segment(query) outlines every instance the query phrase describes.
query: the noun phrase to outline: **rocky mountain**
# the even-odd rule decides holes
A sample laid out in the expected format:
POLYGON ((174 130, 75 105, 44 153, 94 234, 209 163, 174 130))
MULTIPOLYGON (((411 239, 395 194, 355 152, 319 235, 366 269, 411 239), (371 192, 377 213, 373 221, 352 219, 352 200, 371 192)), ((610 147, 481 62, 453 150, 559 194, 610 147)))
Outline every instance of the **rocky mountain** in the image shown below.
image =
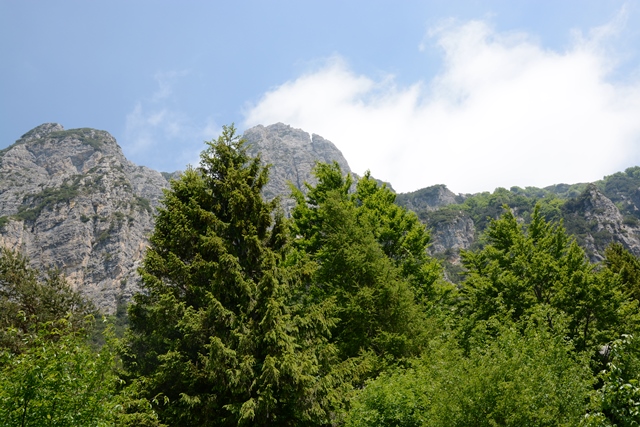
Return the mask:
POLYGON ((280 195, 286 211, 293 206, 293 201, 286 196, 290 193, 289 182, 298 188, 303 189, 304 182, 315 183, 315 178, 310 174, 316 162, 337 162, 344 173, 350 173, 351 170, 346 160, 334 144, 318 135, 314 134, 310 135, 302 130, 280 123, 267 126, 259 125, 245 131, 242 137, 247 141, 250 154, 255 155, 260 154, 264 163, 271 165, 270 178, 264 192, 265 196, 269 199, 280 195))
MULTIPOLYGON (((48 123, 39 126, 25 134, 14 144, 0 152, 0 246, 17 249, 29 256, 35 268, 58 268, 64 272, 72 286, 80 290, 106 312, 114 312, 119 301, 129 300, 138 289, 137 268, 143 256, 153 224, 154 212, 172 174, 164 174, 132 163, 126 159, 115 139, 108 132, 91 129, 64 129, 61 125, 48 123)), ((337 161, 346 172, 350 171, 347 161, 332 143, 322 138, 282 124, 259 126, 246 131, 245 136, 254 154, 261 152, 264 161, 271 164, 271 182, 265 192, 266 197, 289 194, 288 180, 299 186, 312 178, 310 172, 316 161, 337 161)))
POLYGON ((569 185, 561 184, 543 188, 525 188, 513 187, 509 190, 500 188, 491 193, 487 192, 470 195, 455 195, 442 185, 433 186, 410 193, 398 195, 397 200, 399 204, 415 211, 424 223, 431 229, 432 243, 430 250, 431 254, 443 260, 451 273, 450 278, 459 272, 460 250, 471 249, 483 245, 479 238, 491 219, 499 218, 505 204, 524 222, 528 221, 535 205, 539 205, 542 214, 549 220, 562 221, 567 230, 586 251, 592 262, 601 261, 606 247, 613 242, 619 242, 635 255, 640 257, 640 167, 633 167, 593 183, 569 185))
POLYGON ((441 207, 462 202, 465 198, 461 195, 457 195, 452 192, 444 185, 440 184, 421 189, 414 192, 398 194, 396 199, 397 203, 415 212, 428 211, 435 211, 441 207))
POLYGON ((0 159, 0 245, 19 250, 28 255, 34 266, 40 268, 59 268, 66 274, 71 285, 79 289, 105 311, 112 312, 120 298, 129 299, 138 288, 136 269, 145 250, 146 236, 152 231, 154 209, 162 195, 162 189, 168 186, 167 180, 158 172, 145 167, 135 165, 127 160, 113 137, 106 132, 90 129, 65 130, 59 124, 44 124, 23 135, 16 143, 2 152, 0 159))
MULTIPOLYGON (((126 159, 114 138, 108 132, 91 129, 64 130, 59 124, 43 124, 23 135, 16 143, 0 152, 0 246, 17 249, 28 255, 36 268, 56 267, 62 270, 73 286, 79 289, 106 312, 113 312, 120 301, 127 301, 138 289, 137 268, 143 256, 153 224, 154 212, 171 177, 178 174, 161 173, 132 163, 126 159)), ((491 219, 499 217, 505 204, 523 221, 527 222, 536 202, 547 219, 563 221, 566 228, 586 250, 593 261, 600 261, 606 245, 615 241, 621 243, 636 255, 640 257, 640 167, 635 167, 590 184, 557 185, 541 189, 515 187, 470 195, 455 195, 442 184, 397 196, 397 203, 414 211, 431 230, 432 237, 431 254, 444 261, 449 279, 456 281, 460 270, 460 250, 482 246, 481 234, 491 219)), ((286 210, 294 204, 287 198, 290 182, 299 188, 306 182, 314 182, 311 171, 316 162, 338 162, 344 172, 351 172, 347 161, 333 144, 322 137, 280 123, 268 126, 257 126, 244 132, 251 155, 261 154, 263 161, 271 165, 270 182, 265 190, 265 198, 281 196, 286 210)))

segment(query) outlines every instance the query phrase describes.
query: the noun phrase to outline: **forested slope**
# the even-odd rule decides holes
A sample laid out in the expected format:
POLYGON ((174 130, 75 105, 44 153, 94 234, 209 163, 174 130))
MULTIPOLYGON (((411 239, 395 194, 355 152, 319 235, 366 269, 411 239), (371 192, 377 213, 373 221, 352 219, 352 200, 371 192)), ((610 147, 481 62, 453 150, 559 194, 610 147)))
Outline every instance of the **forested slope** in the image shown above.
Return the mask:
POLYGON ((636 426, 640 420, 640 260, 618 243, 607 247, 602 263, 593 263, 558 221, 546 218, 553 204, 534 204, 523 221, 508 207, 488 222, 478 241, 483 244, 460 253, 466 275, 458 287, 444 280, 438 262, 426 254, 430 234, 414 213, 395 204, 396 194, 367 175, 355 180, 335 163, 315 166, 315 183, 295 192, 291 218, 285 217, 279 201, 262 198, 269 174, 259 158, 251 156, 231 126, 221 136, 208 144, 199 166, 173 179, 163 199, 140 271, 141 287, 128 311, 130 324, 116 340, 114 319, 92 322, 92 308, 53 270, 44 278, 19 255, 5 249, 0 256, 0 419, 8 426, 44 425, 95 426, 239 426, 243 425, 326 426, 636 426))
POLYGON ((475 194, 455 195, 442 185, 426 188, 415 192, 398 195, 398 203, 416 212, 420 218, 432 231, 432 244, 430 251, 433 255, 448 262, 448 268, 451 278, 459 281, 460 250, 478 248, 485 244, 480 237, 491 219, 495 219, 503 212, 503 206, 507 205, 522 222, 529 223, 534 205, 539 204, 541 213, 547 220, 562 221, 568 233, 574 236, 593 262, 603 260, 606 247, 613 242, 618 242, 636 256, 640 256, 640 167, 633 167, 591 183, 569 185, 561 184, 543 188, 528 187, 524 189, 517 187, 509 189, 499 188, 494 191, 475 194))

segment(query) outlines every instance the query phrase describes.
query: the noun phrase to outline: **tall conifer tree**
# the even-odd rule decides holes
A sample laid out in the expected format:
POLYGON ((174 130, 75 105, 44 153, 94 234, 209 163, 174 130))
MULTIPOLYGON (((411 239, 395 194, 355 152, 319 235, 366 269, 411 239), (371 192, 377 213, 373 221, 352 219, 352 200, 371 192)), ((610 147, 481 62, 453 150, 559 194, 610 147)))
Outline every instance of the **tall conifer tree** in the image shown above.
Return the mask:
POLYGON ((200 168, 187 170, 179 179, 172 182, 157 216, 155 229, 141 270, 143 292, 137 295, 129 311, 131 326, 125 341, 124 362, 136 384, 153 403, 163 421, 170 425, 190 426, 225 425, 312 425, 326 421, 325 397, 319 358, 316 352, 330 323, 323 316, 323 310, 314 310, 315 318, 305 314, 290 298, 299 278, 299 265, 293 262, 286 263, 287 243, 286 223, 278 209, 278 200, 264 202, 261 192, 268 179, 268 169, 260 164, 260 158, 248 157, 241 140, 232 127, 224 127, 222 135, 202 153, 200 168))

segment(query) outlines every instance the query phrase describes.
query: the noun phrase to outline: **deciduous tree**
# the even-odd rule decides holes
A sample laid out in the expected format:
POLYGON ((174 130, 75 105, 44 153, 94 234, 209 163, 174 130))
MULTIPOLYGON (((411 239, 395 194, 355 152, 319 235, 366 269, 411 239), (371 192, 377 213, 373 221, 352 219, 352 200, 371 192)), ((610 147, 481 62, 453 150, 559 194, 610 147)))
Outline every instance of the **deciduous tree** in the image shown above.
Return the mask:
POLYGON ((497 220, 493 220, 486 232, 487 245, 480 251, 462 253, 464 267, 469 271, 463 285, 463 315, 473 322, 486 320, 496 315, 505 315, 516 321, 541 306, 548 306, 567 314, 569 319, 569 337, 575 341, 577 350, 581 350, 603 344, 617 336, 620 323, 619 310, 625 299, 619 289, 619 281, 614 275, 606 273, 598 274, 593 265, 589 263, 582 249, 566 233, 561 225, 549 223, 540 215, 539 208, 535 207, 530 224, 521 225, 511 211, 505 207, 505 213, 497 220))
POLYGON ((315 301, 335 300, 339 322, 332 329, 332 340, 338 347, 343 360, 371 351, 376 355, 389 359, 402 358, 419 352, 425 338, 424 308, 419 304, 416 294, 423 296, 429 294, 440 268, 426 257, 427 232, 413 215, 393 204, 394 196, 388 189, 379 186, 368 174, 357 183, 355 192, 351 193, 352 177, 343 175, 339 165, 317 164, 315 171, 317 185, 307 185, 307 194, 293 190, 298 203, 293 211, 295 246, 309 257, 317 267, 313 273, 306 293, 315 301))

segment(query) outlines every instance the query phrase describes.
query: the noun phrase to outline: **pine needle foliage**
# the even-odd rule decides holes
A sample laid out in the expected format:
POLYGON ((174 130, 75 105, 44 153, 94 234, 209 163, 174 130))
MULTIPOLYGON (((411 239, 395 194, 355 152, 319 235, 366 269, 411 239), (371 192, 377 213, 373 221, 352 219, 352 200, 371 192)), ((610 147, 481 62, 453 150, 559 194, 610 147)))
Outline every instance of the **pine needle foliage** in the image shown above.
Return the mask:
POLYGON ((143 291, 130 307, 130 329, 125 340, 123 360, 132 382, 152 403, 164 424, 185 426, 287 425, 312 425, 325 423, 329 414, 326 409, 331 381, 323 376, 322 358, 317 355, 332 321, 322 307, 303 307, 291 298, 303 275, 304 265, 288 258, 288 229, 277 200, 265 201, 261 195, 268 178, 268 168, 263 166, 259 157, 251 158, 231 125, 202 153, 200 167, 189 169, 177 180, 172 180, 157 217, 155 229, 141 270, 143 291))

